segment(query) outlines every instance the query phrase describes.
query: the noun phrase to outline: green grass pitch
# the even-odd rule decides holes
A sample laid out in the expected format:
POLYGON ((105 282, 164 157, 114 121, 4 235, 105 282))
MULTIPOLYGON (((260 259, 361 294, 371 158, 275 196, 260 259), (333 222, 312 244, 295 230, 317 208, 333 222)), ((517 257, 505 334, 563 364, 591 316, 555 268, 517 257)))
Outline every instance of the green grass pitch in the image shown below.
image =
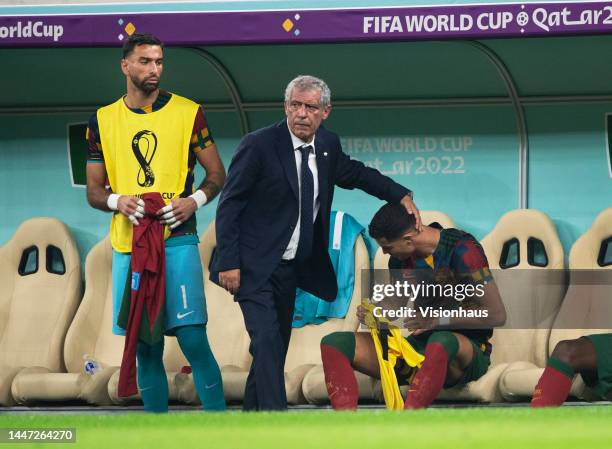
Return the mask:
POLYGON ((533 410, 527 407, 509 408, 469 408, 457 409, 439 408, 413 412, 389 412, 381 410, 365 410, 354 413, 346 412, 314 411, 279 413, 252 413, 230 412, 223 414, 213 414, 193 412, 177 412, 166 415, 152 415, 136 413, 103 415, 99 414, 0 415, 0 427, 74 427, 77 432, 77 442, 72 444, 0 444, 0 449, 11 447, 132 449, 139 448, 155 449, 163 447, 180 449, 193 448, 269 449, 274 448, 291 449, 398 448, 513 449, 612 448, 612 406, 567 406, 562 408, 533 410))

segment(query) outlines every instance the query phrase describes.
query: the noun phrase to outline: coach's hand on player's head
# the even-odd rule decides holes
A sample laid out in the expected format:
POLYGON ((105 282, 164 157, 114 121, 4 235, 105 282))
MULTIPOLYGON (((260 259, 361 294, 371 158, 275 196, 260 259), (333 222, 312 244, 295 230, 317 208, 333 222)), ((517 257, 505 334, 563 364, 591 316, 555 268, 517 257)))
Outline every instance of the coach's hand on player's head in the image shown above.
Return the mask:
POLYGON ((168 226, 172 229, 176 228, 189 219, 198 208, 196 201, 190 197, 185 198, 176 198, 172 200, 170 204, 156 212, 160 222, 168 226))
POLYGON ((219 284, 230 293, 234 295, 237 293, 240 287, 240 269, 233 269, 225 271, 219 273, 219 284))
POLYGON ((117 210, 124 215, 131 221, 133 225, 139 225, 138 219, 144 217, 145 209, 145 204, 143 199, 134 196, 122 195, 117 198, 117 202, 116 209, 117 210))
POLYGON ((422 230, 422 223, 420 214, 419 210, 413 200, 412 194, 408 194, 403 197, 400 202, 405 208, 409 214, 414 215, 416 223, 415 222, 415 227, 420 233, 422 230))

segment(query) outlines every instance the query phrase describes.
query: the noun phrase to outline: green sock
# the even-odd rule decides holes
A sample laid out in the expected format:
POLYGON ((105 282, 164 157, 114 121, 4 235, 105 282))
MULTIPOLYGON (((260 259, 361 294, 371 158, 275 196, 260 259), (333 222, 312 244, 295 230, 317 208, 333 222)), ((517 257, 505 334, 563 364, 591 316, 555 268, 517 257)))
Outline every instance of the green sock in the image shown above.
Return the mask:
POLYGON ((326 345, 331 346, 335 348, 340 352, 344 354, 351 363, 353 362, 355 354, 355 336, 353 332, 334 332, 323 337, 321 341, 321 345, 326 345))
POLYGON ((433 343, 435 342, 441 344, 444 348, 447 354, 449 364, 453 359, 454 359, 458 352, 459 348, 459 344, 456 336, 452 332, 446 331, 434 331, 428 339, 427 344, 433 343))

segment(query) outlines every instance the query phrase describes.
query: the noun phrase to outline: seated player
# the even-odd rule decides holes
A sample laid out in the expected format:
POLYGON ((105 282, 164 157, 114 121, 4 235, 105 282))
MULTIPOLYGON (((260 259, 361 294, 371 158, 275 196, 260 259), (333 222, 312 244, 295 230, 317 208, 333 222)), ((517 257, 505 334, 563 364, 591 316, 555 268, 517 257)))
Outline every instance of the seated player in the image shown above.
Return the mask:
MULTIPOLYGON (((442 389, 476 380, 486 372, 490 363, 492 327, 504 325, 506 317, 505 309, 491 276, 483 249, 472 235, 456 229, 443 229, 436 222, 418 232, 414 218, 399 204, 386 204, 374 215, 368 231, 385 253, 390 255, 389 268, 409 278, 411 272, 422 278, 424 273, 430 284, 438 282, 479 286, 483 294, 468 305, 466 301, 434 299, 432 305, 453 308, 452 302, 459 306, 488 312, 471 315, 488 315, 485 317, 459 316, 451 318, 431 318, 417 314, 417 318, 407 318, 403 324, 413 332, 407 339, 414 349, 424 355, 424 360, 415 376, 400 359, 395 366, 395 374, 400 384, 407 384, 411 376, 410 388, 404 409, 415 409, 429 406, 442 389)), ((327 390, 333 409, 356 409, 358 400, 358 388, 353 369, 380 379, 380 367, 372 334, 364 332, 335 332, 324 337, 320 343, 327 390)), ((367 311, 364 306, 360 306, 357 313, 361 322, 365 322, 367 311)))
POLYGON ((562 405, 568 396, 575 375, 580 374, 584 382, 595 393, 603 398, 607 397, 612 390, 612 333, 583 336, 577 339, 560 341, 556 346, 535 389, 531 404, 532 407, 546 407, 562 405))

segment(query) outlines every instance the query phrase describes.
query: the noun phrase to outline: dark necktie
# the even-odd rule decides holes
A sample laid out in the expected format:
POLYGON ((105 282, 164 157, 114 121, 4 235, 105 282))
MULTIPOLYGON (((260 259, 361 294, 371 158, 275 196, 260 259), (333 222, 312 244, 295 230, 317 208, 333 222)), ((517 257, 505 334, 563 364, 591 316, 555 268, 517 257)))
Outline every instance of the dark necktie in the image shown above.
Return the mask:
POLYGON ((301 190, 300 227, 300 232, 296 257, 296 261, 305 261, 310 255, 312 250, 313 238, 313 214, 314 192, 314 184, 313 175, 308 164, 309 155, 313 147, 309 145, 300 147, 302 157, 301 162, 301 190))

